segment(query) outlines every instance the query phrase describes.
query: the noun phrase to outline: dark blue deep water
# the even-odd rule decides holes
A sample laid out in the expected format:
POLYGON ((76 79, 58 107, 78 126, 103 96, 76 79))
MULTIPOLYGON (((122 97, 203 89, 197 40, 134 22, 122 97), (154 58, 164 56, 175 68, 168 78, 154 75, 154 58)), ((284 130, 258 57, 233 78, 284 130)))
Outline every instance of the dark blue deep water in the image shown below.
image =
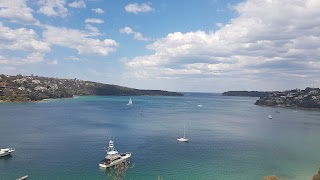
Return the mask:
POLYGON ((30 180, 102 180, 111 179, 106 171, 98 169, 98 162, 105 156, 105 148, 109 139, 114 137, 116 149, 121 152, 129 151, 133 153, 130 166, 124 179, 141 180, 156 180, 159 175, 165 180, 173 179, 229 180, 258 180, 267 175, 275 175, 284 177, 288 180, 309 180, 317 171, 320 166, 320 112, 300 110, 296 112, 290 109, 283 109, 255 106, 256 98, 240 97, 227 97, 216 94, 189 93, 182 97, 155 97, 145 96, 133 97, 83 97, 32 103, 0 103, 0 147, 13 147, 17 149, 11 157, 0 158, 0 180, 13 180, 28 173, 30 180), (190 139, 190 143, 179 143, 175 140, 183 135, 183 125, 186 125, 186 135, 190 139), (129 98, 133 100, 132 108, 126 106, 129 98), (274 119, 266 118, 270 113, 274 119), (202 103, 203 107, 197 107, 198 103, 202 103), (281 113, 274 113, 277 109, 281 113), (144 111, 142 116, 139 111, 144 111))

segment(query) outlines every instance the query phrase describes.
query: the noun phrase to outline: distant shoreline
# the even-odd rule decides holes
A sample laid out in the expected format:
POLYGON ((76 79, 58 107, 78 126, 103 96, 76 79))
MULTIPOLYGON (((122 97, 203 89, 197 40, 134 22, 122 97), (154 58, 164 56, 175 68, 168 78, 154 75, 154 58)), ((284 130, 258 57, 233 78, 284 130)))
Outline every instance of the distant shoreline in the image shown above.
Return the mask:
POLYGON ((23 76, 21 75, 11 76, 0 74, 0 101, 7 102, 36 102, 49 99, 71 98, 75 96, 183 96, 183 94, 179 92, 173 92, 161 90, 147 90, 131 88, 117 85, 98 83, 99 82, 85 81, 76 79, 61 79, 49 77, 32 76, 23 76))

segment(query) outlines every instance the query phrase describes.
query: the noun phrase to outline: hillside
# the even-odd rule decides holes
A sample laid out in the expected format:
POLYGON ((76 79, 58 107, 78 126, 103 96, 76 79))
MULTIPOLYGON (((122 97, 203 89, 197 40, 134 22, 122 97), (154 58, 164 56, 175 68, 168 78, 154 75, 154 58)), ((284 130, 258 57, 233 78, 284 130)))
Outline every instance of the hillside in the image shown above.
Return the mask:
POLYGON ((46 77, 34 76, 21 76, 23 75, 11 76, 1 74, 0 77, 0 101, 13 102, 20 102, 39 101, 45 99, 68 98, 75 96, 141 96, 182 96, 181 93, 158 90, 143 90, 114 85, 99 83, 90 81, 86 81, 75 79, 63 79, 46 77))
POLYGON ((264 97, 269 96, 270 92, 254 91, 228 91, 221 94, 224 96, 240 96, 255 97, 264 97))
POLYGON ((320 109, 320 89, 318 88, 313 88, 307 87, 307 88, 303 90, 297 89, 284 91, 280 92, 281 91, 275 91, 271 93, 268 97, 262 97, 258 100, 257 100, 255 104, 257 105, 272 106, 284 107, 297 108, 316 109, 320 109))

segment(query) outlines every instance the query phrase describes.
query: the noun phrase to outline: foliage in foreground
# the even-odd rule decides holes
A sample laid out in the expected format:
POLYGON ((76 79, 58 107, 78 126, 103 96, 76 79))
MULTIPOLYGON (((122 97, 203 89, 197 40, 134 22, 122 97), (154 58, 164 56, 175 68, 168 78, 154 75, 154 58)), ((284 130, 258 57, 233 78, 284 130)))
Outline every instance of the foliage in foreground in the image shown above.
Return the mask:
POLYGON ((284 180, 284 178, 278 178, 277 176, 271 175, 272 176, 263 177, 262 180, 284 180))

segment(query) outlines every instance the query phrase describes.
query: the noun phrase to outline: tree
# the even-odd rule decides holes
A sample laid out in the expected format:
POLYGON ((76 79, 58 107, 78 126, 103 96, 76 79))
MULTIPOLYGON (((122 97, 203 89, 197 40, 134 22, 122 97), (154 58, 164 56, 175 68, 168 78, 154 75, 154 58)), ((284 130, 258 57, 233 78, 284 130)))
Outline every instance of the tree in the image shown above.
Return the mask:
POLYGON ((312 180, 320 180, 320 169, 319 167, 318 173, 313 176, 312 180))
POLYGON ((277 176, 271 175, 272 176, 267 176, 262 178, 262 180, 284 180, 284 178, 278 178, 277 176))

